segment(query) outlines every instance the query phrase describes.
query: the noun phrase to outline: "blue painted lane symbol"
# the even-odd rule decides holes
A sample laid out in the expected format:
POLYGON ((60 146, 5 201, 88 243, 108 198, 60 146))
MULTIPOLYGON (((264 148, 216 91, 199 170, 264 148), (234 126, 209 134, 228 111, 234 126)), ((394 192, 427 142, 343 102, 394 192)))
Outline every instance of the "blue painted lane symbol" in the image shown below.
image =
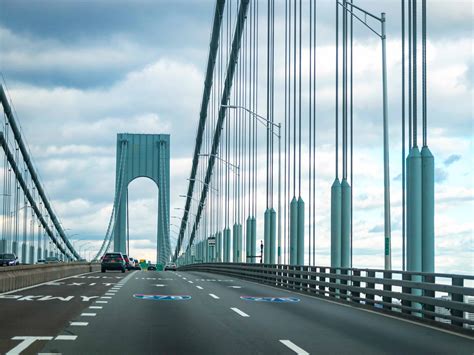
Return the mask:
POLYGON ((244 296, 239 297, 243 300, 248 301, 265 302, 286 303, 293 303, 298 302, 301 300, 299 298, 293 297, 265 297, 245 296, 244 296))
POLYGON ((175 301, 190 300, 192 297, 188 295, 156 295, 138 294, 134 294, 133 297, 139 299, 147 300, 164 301, 175 301))

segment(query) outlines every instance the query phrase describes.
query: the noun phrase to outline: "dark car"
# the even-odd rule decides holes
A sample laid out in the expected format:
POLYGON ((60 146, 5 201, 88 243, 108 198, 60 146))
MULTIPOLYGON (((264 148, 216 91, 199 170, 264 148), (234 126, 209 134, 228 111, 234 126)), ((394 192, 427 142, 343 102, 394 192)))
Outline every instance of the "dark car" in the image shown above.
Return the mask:
POLYGON ((19 265, 18 257, 13 253, 3 253, 5 254, 0 254, 0 266, 12 266, 19 265))
POLYGON ((127 254, 123 254, 124 259, 126 264, 126 269, 129 271, 134 269, 134 266, 133 259, 129 258, 127 254))
POLYGON ((126 269, 126 262, 124 257, 122 253, 118 252, 114 252, 110 253, 106 253, 102 258, 101 261, 101 272, 105 272, 108 270, 119 270, 123 272, 121 273, 124 273, 126 269))
POLYGON ((149 271, 156 271, 157 269, 155 265, 149 265, 147 269, 149 271))
POLYGON ((167 265, 166 263, 164 270, 167 271, 176 271, 177 269, 177 267, 175 263, 168 263, 167 265))

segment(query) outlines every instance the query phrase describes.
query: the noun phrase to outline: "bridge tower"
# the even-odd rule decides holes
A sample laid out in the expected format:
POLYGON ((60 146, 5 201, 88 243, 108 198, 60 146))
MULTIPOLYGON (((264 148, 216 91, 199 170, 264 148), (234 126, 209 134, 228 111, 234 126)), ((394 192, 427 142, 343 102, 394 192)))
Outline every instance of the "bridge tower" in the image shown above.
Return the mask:
POLYGON ((114 241, 114 251, 126 253, 128 235, 128 186, 135 178, 146 177, 152 180, 158 186, 157 249, 157 263, 163 264, 169 261, 170 253, 169 225, 170 213, 170 134, 139 134, 119 133, 117 137, 116 184, 114 207, 116 211, 113 235, 114 241))

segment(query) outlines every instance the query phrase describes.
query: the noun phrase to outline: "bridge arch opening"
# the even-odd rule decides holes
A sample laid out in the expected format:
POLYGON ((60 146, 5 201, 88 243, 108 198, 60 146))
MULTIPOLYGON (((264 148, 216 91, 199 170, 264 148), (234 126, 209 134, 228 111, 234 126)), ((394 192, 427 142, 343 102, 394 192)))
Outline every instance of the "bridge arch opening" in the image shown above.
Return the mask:
POLYGON ((148 177, 137 177, 128 184, 127 217, 127 251, 128 255, 137 259, 144 259, 149 260, 153 263, 157 263, 157 251, 159 247, 157 242, 158 228, 159 204, 159 190, 157 185, 153 180, 148 177))

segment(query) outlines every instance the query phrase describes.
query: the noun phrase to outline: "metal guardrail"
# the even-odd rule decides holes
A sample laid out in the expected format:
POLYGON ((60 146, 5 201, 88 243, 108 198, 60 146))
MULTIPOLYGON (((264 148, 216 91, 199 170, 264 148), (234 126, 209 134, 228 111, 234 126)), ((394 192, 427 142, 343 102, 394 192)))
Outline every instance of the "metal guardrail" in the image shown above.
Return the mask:
POLYGON ((181 265, 179 271, 201 271, 222 274, 279 287, 347 303, 421 321, 426 321, 439 326, 448 326, 449 328, 474 332, 474 288, 465 285, 474 283, 474 276, 436 273, 410 272, 391 270, 344 268, 336 268, 320 266, 306 266, 266 264, 221 263, 181 265))

